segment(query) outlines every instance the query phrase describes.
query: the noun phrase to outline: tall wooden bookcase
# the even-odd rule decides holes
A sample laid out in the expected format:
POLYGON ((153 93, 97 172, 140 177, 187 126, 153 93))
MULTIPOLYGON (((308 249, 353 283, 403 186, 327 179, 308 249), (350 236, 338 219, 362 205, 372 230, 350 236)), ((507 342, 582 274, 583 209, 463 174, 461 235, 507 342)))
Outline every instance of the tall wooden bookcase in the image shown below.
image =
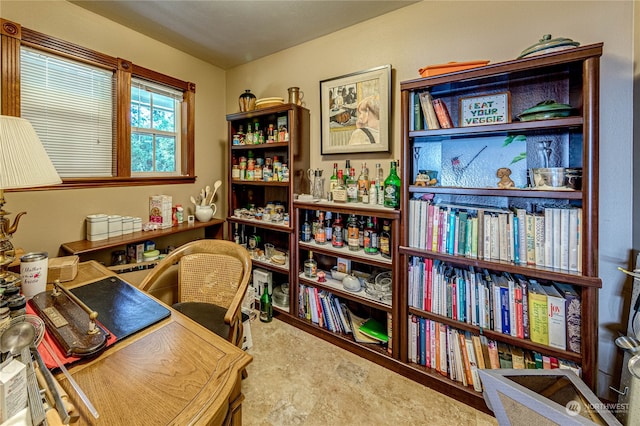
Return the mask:
POLYGON ((598 278, 599 61, 603 45, 599 43, 405 82, 401 82, 402 128, 402 187, 400 262, 403 266, 399 313, 397 328, 401 360, 413 370, 412 377, 474 406, 483 407, 482 394, 429 368, 409 360, 410 317, 414 316, 444 324, 448 327, 549 356, 574 362, 582 368, 582 379, 590 388, 595 389, 597 369, 598 293, 602 281, 598 278), (537 281, 568 283, 577 291, 581 300, 581 343, 579 353, 558 349, 451 318, 409 305, 409 263, 416 258, 436 260, 455 267, 521 275, 537 281), (432 203, 467 203, 507 209, 524 208, 531 211, 549 206, 580 208, 580 272, 563 269, 445 253, 416 247, 410 240, 411 226, 410 202, 411 198, 430 198, 432 203), (530 168, 544 167, 540 152, 546 148, 552 148, 551 167, 582 168, 582 186, 577 190, 532 189, 528 184, 530 168), (492 95, 507 93, 509 116, 504 124, 464 125, 461 120, 469 114, 459 109, 462 99, 480 102, 492 95), (434 99, 441 99, 447 105, 453 124, 452 128, 417 130, 414 106, 420 107, 418 94, 428 91, 434 99), (546 99, 572 105, 571 114, 565 117, 522 121, 516 115, 546 99), (501 167, 513 168, 516 188, 498 189, 496 171, 501 167), (438 171, 438 183, 433 186, 419 186, 415 184, 419 171, 426 169, 438 171), (500 149, 513 149, 520 143, 520 161, 503 162, 500 149))
MULTIPOLYGON (((286 283, 292 283, 297 275, 291 261, 295 251, 294 231, 296 227, 296 219, 293 213, 293 193, 302 193, 308 189, 310 118, 309 110, 297 105, 287 103, 280 105, 227 115, 228 129, 228 163, 236 166, 229 169, 227 232, 228 238, 233 240, 236 228, 246 242, 252 236, 257 236, 261 241, 256 248, 262 250, 265 243, 273 244, 277 251, 291 255, 284 265, 276 263, 265 256, 253 256, 252 261, 253 267, 265 270, 272 274, 273 287, 286 283), (250 157, 255 161, 278 161, 289 169, 289 180, 273 180, 265 181, 264 177, 255 178, 240 175, 239 164, 243 157, 246 162, 250 157), (289 138, 273 142, 233 144, 234 136, 246 132, 249 128, 262 130, 265 138, 270 124, 276 129, 286 127, 289 138), (278 216, 270 214, 268 221, 253 213, 265 211, 268 206, 274 206, 279 212, 278 216), (243 209, 247 209, 247 214, 235 215, 243 209), (289 222, 284 221, 284 215, 289 216, 289 222)), ((287 315, 290 307, 274 304, 274 310, 287 315)))

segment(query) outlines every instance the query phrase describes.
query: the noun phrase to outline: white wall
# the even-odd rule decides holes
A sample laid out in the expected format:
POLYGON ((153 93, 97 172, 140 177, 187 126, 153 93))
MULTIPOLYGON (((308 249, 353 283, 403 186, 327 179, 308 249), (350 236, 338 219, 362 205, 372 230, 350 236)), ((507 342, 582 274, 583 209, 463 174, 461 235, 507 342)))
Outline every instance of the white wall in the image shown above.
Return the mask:
POLYGON ((604 42, 604 54, 601 62, 600 189, 600 258, 599 271, 604 284, 600 296, 599 394, 613 398, 608 392, 608 386, 618 381, 619 373, 615 360, 618 355, 611 327, 618 327, 623 317, 623 302, 622 295, 625 278, 616 268, 627 265, 630 257, 632 221, 631 209, 632 189, 631 179, 632 165, 633 2, 531 1, 505 2, 501 1, 439 2, 425 1, 233 69, 227 73, 227 113, 238 111, 237 97, 247 88, 260 97, 280 96, 286 98, 287 87, 298 86, 305 92, 305 101, 311 112, 311 138, 311 168, 323 168, 327 173, 335 160, 343 166, 346 155, 320 156, 319 81, 389 63, 393 66, 393 97, 391 134, 392 154, 349 155, 358 168, 361 159, 370 163, 381 162, 388 171, 388 160, 400 156, 400 120, 399 85, 401 81, 418 78, 418 69, 425 65, 482 59, 498 62, 513 59, 545 34, 567 37, 585 44, 604 42))

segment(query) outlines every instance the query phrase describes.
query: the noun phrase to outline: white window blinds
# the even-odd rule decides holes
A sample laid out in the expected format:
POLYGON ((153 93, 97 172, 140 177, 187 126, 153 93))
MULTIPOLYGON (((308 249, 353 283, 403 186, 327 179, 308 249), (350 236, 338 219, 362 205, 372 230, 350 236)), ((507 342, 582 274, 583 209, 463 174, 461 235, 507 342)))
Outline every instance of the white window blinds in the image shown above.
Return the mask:
POLYGON ((103 69, 26 47, 21 47, 21 115, 32 123, 60 177, 108 177, 113 175, 114 139, 114 75, 112 71, 103 69))

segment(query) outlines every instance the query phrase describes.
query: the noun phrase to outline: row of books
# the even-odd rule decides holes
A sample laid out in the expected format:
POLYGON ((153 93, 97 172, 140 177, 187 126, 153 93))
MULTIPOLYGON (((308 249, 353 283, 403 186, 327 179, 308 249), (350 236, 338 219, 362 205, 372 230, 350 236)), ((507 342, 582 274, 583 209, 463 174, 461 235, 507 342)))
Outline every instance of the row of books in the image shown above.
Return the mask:
POLYGON ((414 315, 409 315, 409 326, 408 359, 412 362, 435 370, 439 373, 466 386, 472 386, 476 392, 482 392, 482 384, 478 373, 478 369, 497 369, 501 368, 530 369, 544 369, 565 368, 573 371, 581 377, 581 367, 576 363, 492 340, 483 335, 476 335, 466 331, 462 331, 441 323, 414 315))
POLYGON ((412 129, 415 130, 450 128, 454 127, 448 108, 445 102, 440 99, 433 99, 431 95, 428 91, 422 92, 414 92, 413 104, 412 129))
POLYGON ((494 208, 456 204, 436 203, 419 198, 414 198, 409 201, 409 246, 436 252, 482 259, 489 261, 497 260, 511 262, 524 265, 533 265, 571 271, 581 272, 582 268, 581 208, 568 205, 560 207, 545 207, 539 212, 533 213, 521 208, 511 209, 494 208))
POLYGON ((414 256, 409 259, 408 272, 408 299, 409 306, 486 329, 560 349, 580 353, 581 349, 581 301, 578 292, 569 284, 553 282, 543 282, 523 276, 506 272, 496 273, 484 269, 480 270, 472 266, 465 268, 456 267, 439 260, 414 256))
POLYGON ((389 354, 392 350, 391 327, 391 317, 389 313, 385 324, 373 318, 362 318, 355 314, 334 294, 326 290, 320 290, 316 287, 300 284, 299 299, 299 317, 304 318, 316 325, 335 333, 346 334, 351 334, 356 342, 361 343, 386 344, 389 354))

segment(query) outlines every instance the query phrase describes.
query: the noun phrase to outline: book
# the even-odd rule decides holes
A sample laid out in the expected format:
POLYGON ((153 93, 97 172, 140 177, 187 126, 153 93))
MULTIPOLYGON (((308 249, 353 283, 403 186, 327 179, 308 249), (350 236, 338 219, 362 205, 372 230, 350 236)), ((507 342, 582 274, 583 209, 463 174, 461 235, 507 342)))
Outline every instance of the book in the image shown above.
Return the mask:
POLYGON ((475 335, 471 335, 472 342, 474 350, 477 365, 479 369, 485 369, 486 367, 485 363, 484 354, 481 341, 480 336, 475 335))
POLYGON ((537 213, 534 217, 534 247, 535 266, 545 266, 545 216, 537 213))
POLYGON ((446 103, 439 99, 434 99, 432 102, 440 128, 450 128, 454 127, 446 103))
POLYGON ((529 301, 528 294, 529 284, 527 279, 523 275, 519 274, 513 275, 522 291, 522 326, 523 338, 528 339, 530 338, 529 311, 529 301))
POLYGON ((543 288, 535 280, 529 279, 529 315, 530 337, 531 341, 545 345, 549 345, 549 338, 548 321, 547 317, 548 313, 548 307, 547 296, 543 288))
POLYGON ((549 285, 541 285, 547 295, 548 313, 548 333, 549 337, 548 344, 549 346, 563 350, 566 350, 566 324, 565 299, 556 288, 551 284, 549 285))
POLYGON ((360 326, 365 323, 366 319, 359 317, 352 312, 348 308, 346 311, 350 324, 353 334, 354 340, 359 343, 382 343, 377 339, 371 338, 360 331, 360 326))
POLYGON ((570 212, 571 208, 561 208, 560 213, 560 268, 564 270, 569 270, 569 254, 570 250, 569 243, 570 227, 569 222, 570 212))
POLYGON ((387 327, 379 321, 372 318, 370 318, 360 325, 359 331, 365 335, 373 339, 377 340, 381 342, 387 343, 388 341, 387 327))
POLYGON ((424 129, 423 123, 424 125, 424 120, 418 92, 414 92, 412 101, 413 103, 413 130, 419 131, 424 129))
POLYGON ((511 348, 506 344, 502 342, 498 342, 498 352, 499 362, 500 368, 505 369, 509 369, 513 368, 513 364, 511 348))
POLYGON ((491 369, 497 369, 501 368, 499 355, 498 350, 498 343, 494 340, 487 340, 487 346, 489 357, 491 369))
POLYGON ((512 361, 512 368, 517 369, 526 369, 524 357, 524 352, 522 348, 513 346, 511 349, 512 361))
POLYGON ((525 230, 526 236, 526 265, 536 265, 536 237, 535 216, 532 214, 526 214, 526 226, 525 230))
POLYGON ((558 283, 554 282, 553 284, 563 296, 565 300, 566 331, 567 345, 567 350, 577 353, 581 353, 581 300, 579 295, 571 285, 563 283, 558 283))
POLYGON ((420 103, 422 108, 422 111, 425 117, 427 129, 432 130, 439 129, 440 127, 435 110, 433 104, 433 100, 430 93, 426 91, 419 94, 420 103))

